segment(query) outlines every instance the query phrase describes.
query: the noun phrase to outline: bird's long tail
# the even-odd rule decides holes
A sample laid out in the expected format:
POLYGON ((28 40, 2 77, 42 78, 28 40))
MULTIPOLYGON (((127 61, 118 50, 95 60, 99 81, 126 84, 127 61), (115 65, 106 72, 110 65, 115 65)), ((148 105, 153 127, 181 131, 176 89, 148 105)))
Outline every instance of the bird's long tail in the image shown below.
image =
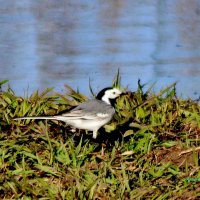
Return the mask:
POLYGON ((17 120, 30 119, 36 120, 39 119, 48 119, 53 120, 51 119, 59 120, 54 116, 34 116, 36 117, 32 116, 27 116, 29 117, 21 117, 15 118, 12 120, 17 120))

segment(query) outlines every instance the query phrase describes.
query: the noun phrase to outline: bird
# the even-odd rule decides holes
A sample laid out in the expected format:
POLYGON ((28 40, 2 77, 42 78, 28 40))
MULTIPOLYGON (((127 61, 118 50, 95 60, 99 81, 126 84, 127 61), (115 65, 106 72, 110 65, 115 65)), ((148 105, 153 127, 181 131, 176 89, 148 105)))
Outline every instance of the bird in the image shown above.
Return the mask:
POLYGON ((86 130, 94 132, 93 133, 93 138, 96 139, 98 134, 98 130, 110 121, 115 113, 114 104, 115 100, 122 94, 122 90, 119 89, 115 87, 109 87, 102 89, 97 95, 95 99, 91 99, 84 102, 80 104, 76 107, 68 112, 64 113, 60 115, 46 116, 30 116, 14 118, 14 120, 33 119, 33 120, 38 119, 45 119, 62 121, 69 125, 74 127, 74 128, 86 130))

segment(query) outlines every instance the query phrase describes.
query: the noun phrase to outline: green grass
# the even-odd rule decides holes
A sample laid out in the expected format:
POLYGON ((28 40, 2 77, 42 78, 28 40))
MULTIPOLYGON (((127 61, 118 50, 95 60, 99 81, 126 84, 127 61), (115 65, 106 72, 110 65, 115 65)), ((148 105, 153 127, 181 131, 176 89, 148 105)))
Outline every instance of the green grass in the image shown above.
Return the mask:
MULTIPOLYGON (((138 90, 134 92, 130 91, 116 101, 116 115, 110 123, 100 130, 97 140, 92 139, 92 135, 86 131, 80 130, 75 131, 65 124, 56 121, 38 120, 30 120, 12 121, 14 117, 24 116, 49 115, 56 114, 69 109, 86 100, 85 96, 67 86, 65 94, 52 94, 52 89, 48 89, 41 94, 37 92, 26 98, 16 96, 10 88, 0 93, 0 199, 101 199, 105 200, 112 199, 198 199, 200 195, 200 168, 199 164, 200 140, 200 107, 197 101, 177 98, 175 84, 167 87, 157 94, 151 92, 152 85, 145 92, 143 86, 138 81, 138 90)), ((120 78, 118 74, 113 84, 120 88, 120 78)), ((0 85, 7 82, 2 81, 0 85)))

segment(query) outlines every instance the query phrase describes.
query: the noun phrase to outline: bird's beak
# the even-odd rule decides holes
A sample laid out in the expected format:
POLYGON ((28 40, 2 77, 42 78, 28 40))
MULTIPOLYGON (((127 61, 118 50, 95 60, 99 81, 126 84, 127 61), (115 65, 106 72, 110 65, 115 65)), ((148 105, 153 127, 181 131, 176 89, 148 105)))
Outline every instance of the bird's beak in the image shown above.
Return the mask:
POLYGON ((127 92, 125 90, 121 90, 121 92, 120 96, 125 95, 127 92))

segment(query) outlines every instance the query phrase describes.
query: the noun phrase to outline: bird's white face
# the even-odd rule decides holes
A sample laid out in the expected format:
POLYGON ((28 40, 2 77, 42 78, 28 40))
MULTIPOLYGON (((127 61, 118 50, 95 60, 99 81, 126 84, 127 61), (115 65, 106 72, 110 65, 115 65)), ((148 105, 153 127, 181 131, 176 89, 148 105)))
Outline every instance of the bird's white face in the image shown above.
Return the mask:
POLYGON ((109 98, 110 99, 115 99, 120 96, 120 94, 123 92, 116 88, 112 88, 107 90, 106 90, 102 98, 103 101, 109 104, 110 104, 109 98))
POLYGON ((106 93, 103 95, 110 99, 114 99, 118 97, 119 96, 121 96, 119 95, 123 92, 116 88, 112 88, 114 89, 110 89, 104 92, 106 93))

